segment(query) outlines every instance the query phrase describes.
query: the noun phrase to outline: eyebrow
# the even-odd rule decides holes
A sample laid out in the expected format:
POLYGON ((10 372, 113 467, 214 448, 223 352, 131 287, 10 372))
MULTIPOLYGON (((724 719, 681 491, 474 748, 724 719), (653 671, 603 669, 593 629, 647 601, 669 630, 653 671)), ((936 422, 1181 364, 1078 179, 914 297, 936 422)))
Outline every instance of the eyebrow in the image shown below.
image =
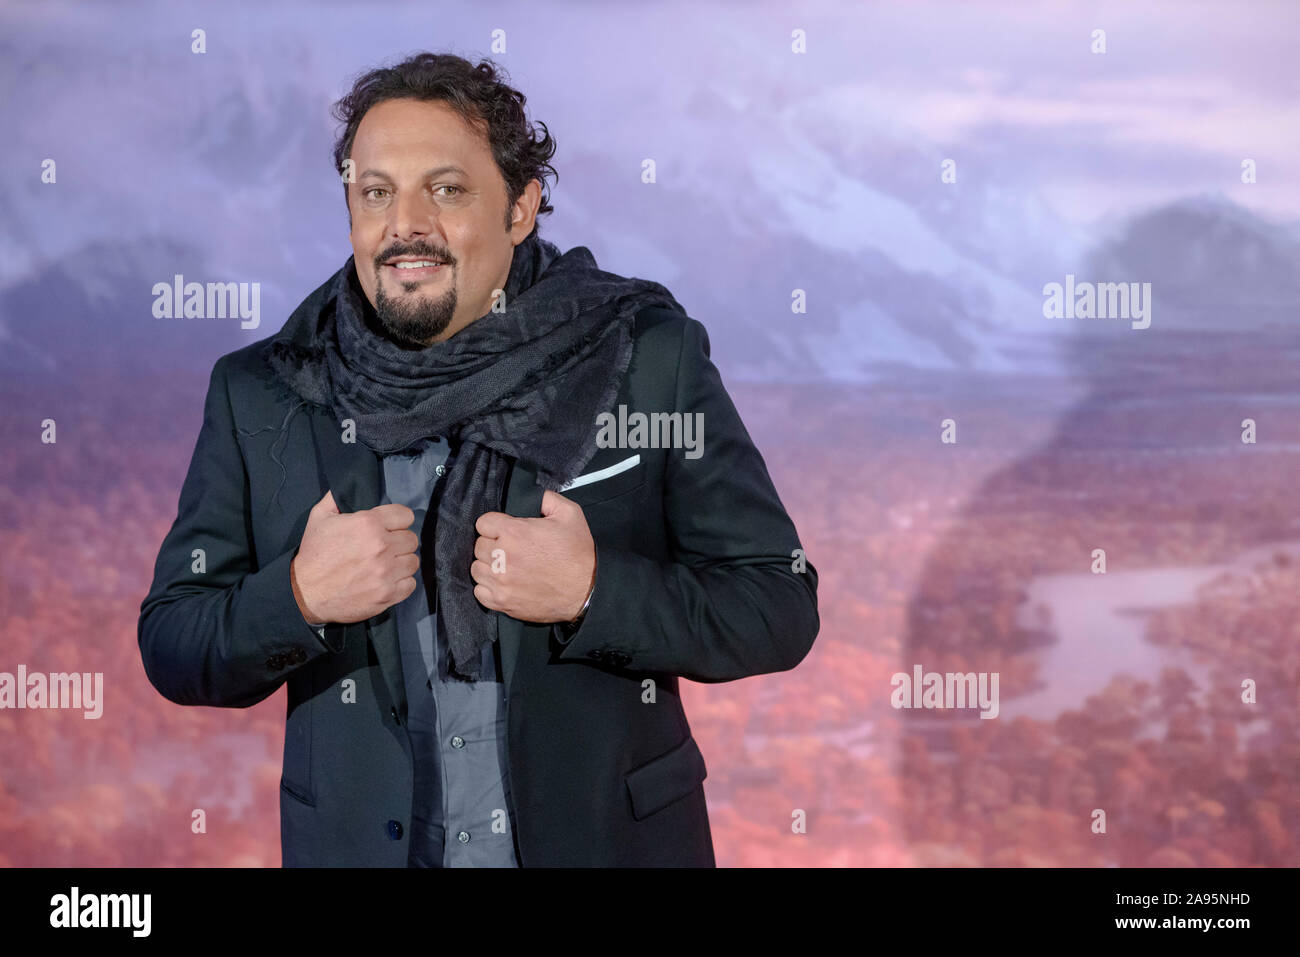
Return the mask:
MULTIPOLYGON (((443 175, 449 173, 456 173, 465 176, 469 175, 461 168, 454 165, 444 165, 428 170, 424 173, 424 178, 431 178, 443 175)), ((377 177, 387 179, 391 178, 386 172, 374 169, 367 169, 358 176, 358 180, 368 177, 377 177)))

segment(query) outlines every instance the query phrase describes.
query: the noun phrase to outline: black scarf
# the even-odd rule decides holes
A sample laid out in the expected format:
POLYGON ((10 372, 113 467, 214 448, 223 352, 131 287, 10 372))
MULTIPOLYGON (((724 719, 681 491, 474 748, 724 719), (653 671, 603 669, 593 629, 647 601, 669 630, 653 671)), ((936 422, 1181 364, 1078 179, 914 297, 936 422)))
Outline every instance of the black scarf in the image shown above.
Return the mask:
POLYGON ((439 612, 449 645, 449 668, 464 679, 480 679, 482 646, 496 638, 496 615, 477 602, 469 569, 474 560, 475 522, 484 512, 500 510, 509 458, 521 461, 537 472, 541 485, 555 491, 579 474, 596 451, 596 416, 612 407, 631 358, 633 317, 648 305, 685 311, 662 284, 600 271, 586 246, 564 252, 534 233, 515 247, 501 312, 488 312, 448 339, 417 350, 403 348, 367 326, 366 311, 374 312, 358 283, 352 256, 330 282, 331 293, 321 314, 296 313, 276 337, 268 358, 279 377, 302 399, 330 408, 338 420, 353 418, 359 441, 380 455, 403 450, 422 439, 440 435, 450 441, 457 458, 445 478, 434 530, 435 573, 439 612), (290 342, 306 322, 315 331, 312 348, 305 350, 290 342))

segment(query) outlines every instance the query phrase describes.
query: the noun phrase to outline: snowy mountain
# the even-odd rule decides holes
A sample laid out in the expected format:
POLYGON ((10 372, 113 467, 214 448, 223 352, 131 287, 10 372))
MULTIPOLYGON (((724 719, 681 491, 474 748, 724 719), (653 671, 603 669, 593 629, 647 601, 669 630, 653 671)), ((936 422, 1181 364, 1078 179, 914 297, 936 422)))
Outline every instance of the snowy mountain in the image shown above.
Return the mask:
POLYGON ((1122 233, 1101 243, 1089 258, 1089 272, 1100 280, 1150 282, 1163 328, 1224 332, 1268 328, 1300 330, 1300 239, 1292 228, 1268 223, 1220 193, 1211 193, 1146 211, 1131 218, 1122 233))
MULTIPOLYGON (((544 99, 547 124, 573 134, 559 137, 554 216, 542 220, 542 234, 562 247, 589 246, 603 269, 661 281, 709 329, 715 360, 730 378, 864 381, 899 369, 1058 372, 1070 339, 1088 328, 1042 317, 1042 287, 1067 275, 1152 282, 1161 318, 1199 329, 1289 321, 1300 301, 1296 229, 1273 226, 1224 198, 1197 198, 1142 212, 1111 235, 1089 235, 1061 220, 1031 187, 996 180, 997 159, 972 153, 952 185, 938 178, 944 152, 911 132, 843 122, 853 104, 800 99, 746 102, 694 84, 666 90, 643 121, 604 129, 590 120, 596 100, 544 99), (656 161, 656 182, 641 182, 644 158, 656 161), (795 290, 806 295, 806 313, 790 309, 795 290)), ((58 376, 90 364, 128 370, 158 365, 207 370, 217 355, 276 332, 299 301, 339 267, 350 252, 342 193, 328 161, 334 125, 327 111, 340 68, 300 53, 274 83, 249 51, 214 77, 202 74, 160 89, 147 69, 121 87, 119 102, 129 103, 138 85, 156 95, 150 110, 123 113, 100 133, 96 169, 78 141, 57 141, 77 124, 52 122, 40 135, 23 128, 22 154, 64 156, 57 188, 25 179, 0 202, 0 372, 58 376), (151 287, 179 273, 192 280, 261 283, 261 326, 247 331, 231 320, 157 320, 151 314, 151 287)), ((53 118, 84 108, 74 84, 49 108, 53 118)))

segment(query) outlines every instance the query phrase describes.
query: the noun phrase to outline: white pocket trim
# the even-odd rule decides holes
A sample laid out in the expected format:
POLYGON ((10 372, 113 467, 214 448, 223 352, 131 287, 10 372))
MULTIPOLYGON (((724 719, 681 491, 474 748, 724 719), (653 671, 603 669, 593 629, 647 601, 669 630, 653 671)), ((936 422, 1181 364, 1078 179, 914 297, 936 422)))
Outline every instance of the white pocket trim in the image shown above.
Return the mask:
POLYGON ((576 477, 572 481, 561 487, 561 492, 606 479, 636 466, 640 463, 640 457, 638 453, 628 458, 605 468, 576 477))

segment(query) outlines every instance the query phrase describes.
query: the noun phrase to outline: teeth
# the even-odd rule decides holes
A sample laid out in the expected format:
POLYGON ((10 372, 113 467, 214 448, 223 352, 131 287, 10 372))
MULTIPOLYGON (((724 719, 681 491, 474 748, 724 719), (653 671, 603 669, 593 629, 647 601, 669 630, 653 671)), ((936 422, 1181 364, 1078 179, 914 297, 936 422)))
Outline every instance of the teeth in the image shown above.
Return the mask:
POLYGON ((438 265, 439 263, 432 261, 416 261, 412 262, 399 262, 394 264, 396 268, 402 269, 405 268, 420 268, 438 265))

